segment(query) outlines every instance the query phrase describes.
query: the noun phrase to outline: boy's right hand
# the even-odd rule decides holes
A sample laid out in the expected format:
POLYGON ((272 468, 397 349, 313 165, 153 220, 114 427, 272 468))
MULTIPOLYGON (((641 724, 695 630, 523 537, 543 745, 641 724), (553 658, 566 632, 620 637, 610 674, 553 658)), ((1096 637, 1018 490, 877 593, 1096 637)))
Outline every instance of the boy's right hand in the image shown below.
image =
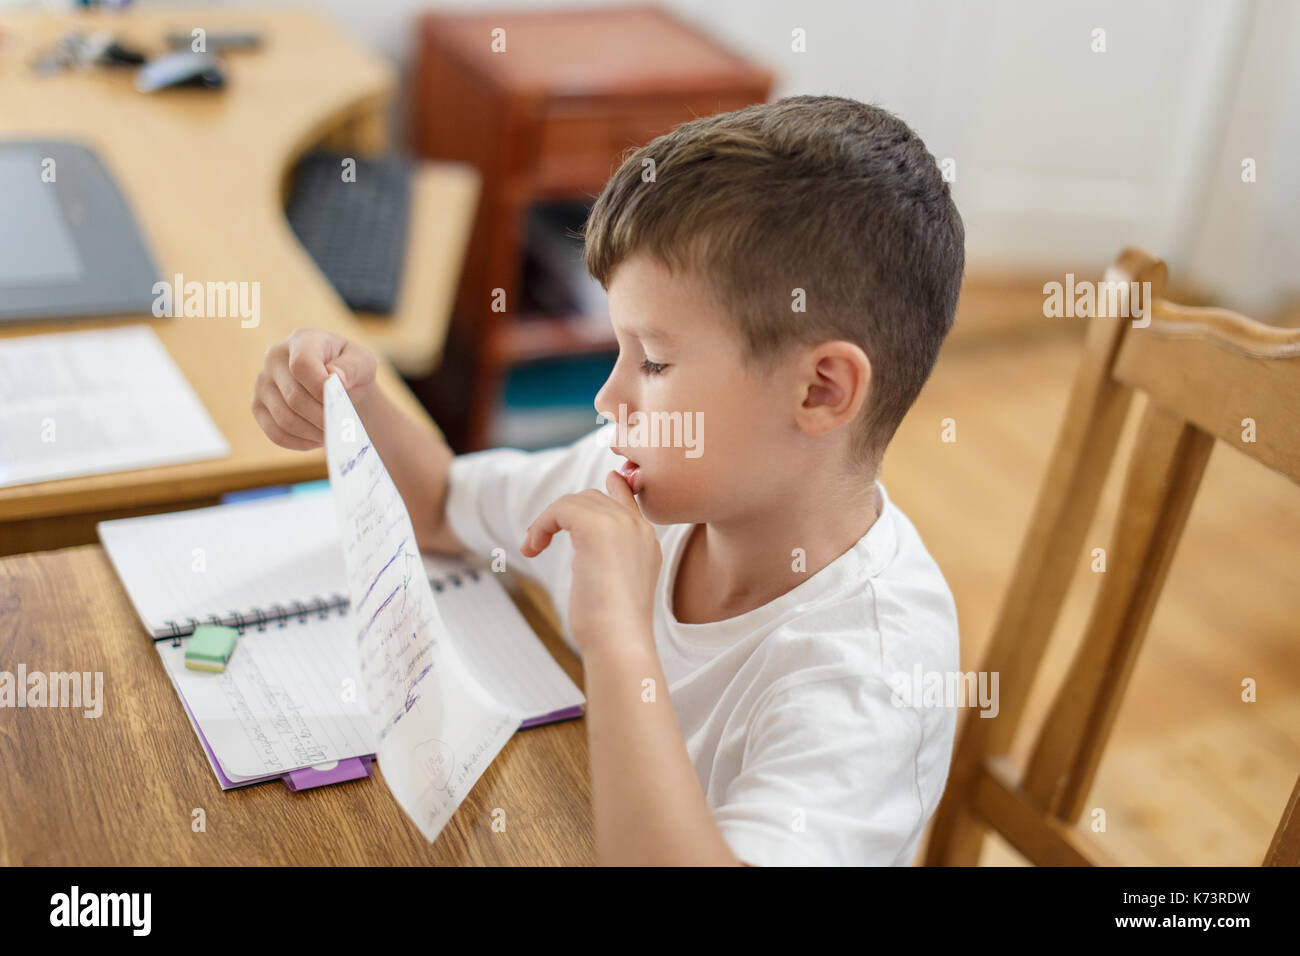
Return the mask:
POLYGON ((271 440, 281 446, 297 450, 310 450, 324 444, 323 386, 331 373, 338 372, 354 406, 361 414, 363 406, 375 392, 376 359, 369 349, 322 329, 304 328, 294 330, 287 338, 268 349, 264 367, 256 378, 251 408, 255 419, 271 440))

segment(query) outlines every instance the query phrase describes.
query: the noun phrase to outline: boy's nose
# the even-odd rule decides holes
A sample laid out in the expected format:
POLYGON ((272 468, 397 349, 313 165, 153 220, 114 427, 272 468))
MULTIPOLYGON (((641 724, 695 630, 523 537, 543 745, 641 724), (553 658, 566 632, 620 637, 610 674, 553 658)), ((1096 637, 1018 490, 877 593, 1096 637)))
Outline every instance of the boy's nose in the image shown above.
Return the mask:
POLYGON ((611 421, 618 419, 616 411, 618 402, 611 386, 613 375, 609 377, 594 398, 594 407, 598 414, 611 421))

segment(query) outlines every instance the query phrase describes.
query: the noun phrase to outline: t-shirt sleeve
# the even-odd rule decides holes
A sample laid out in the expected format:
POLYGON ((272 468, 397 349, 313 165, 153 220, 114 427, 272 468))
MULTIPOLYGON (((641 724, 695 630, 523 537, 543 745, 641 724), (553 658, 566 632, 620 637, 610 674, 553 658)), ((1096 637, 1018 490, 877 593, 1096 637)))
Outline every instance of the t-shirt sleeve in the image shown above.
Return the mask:
POLYGON ((763 865, 907 865, 926 820, 918 786, 916 764, 922 733, 918 715, 909 707, 895 706, 889 686, 877 678, 847 676, 802 682, 770 694, 756 711, 747 742, 741 772, 729 783, 723 803, 713 815, 732 851, 744 864, 763 865))
POLYGON ((495 548, 502 548, 508 566, 538 579, 550 592, 562 617, 567 613, 556 587, 571 571, 573 552, 567 534, 557 534, 548 548, 535 558, 525 558, 519 551, 527 529, 545 508, 561 496, 595 487, 604 490, 604 475, 622 462, 610 449, 613 425, 605 425, 563 447, 532 452, 508 448, 486 450, 457 456, 450 462, 445 516, 453 532, 470 552, 490 562, 495 548))

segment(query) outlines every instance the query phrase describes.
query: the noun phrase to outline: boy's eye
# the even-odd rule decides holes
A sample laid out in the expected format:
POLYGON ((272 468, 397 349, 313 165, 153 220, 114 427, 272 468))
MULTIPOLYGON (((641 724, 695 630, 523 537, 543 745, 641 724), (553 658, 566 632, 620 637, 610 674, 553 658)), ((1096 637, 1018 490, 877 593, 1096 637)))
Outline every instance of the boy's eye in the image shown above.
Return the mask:
POLYGON ((641 364, 641 368, 647 375, 655 375, 661 373, 667 366, 666 364, 656 363, 646 359, 641 364))

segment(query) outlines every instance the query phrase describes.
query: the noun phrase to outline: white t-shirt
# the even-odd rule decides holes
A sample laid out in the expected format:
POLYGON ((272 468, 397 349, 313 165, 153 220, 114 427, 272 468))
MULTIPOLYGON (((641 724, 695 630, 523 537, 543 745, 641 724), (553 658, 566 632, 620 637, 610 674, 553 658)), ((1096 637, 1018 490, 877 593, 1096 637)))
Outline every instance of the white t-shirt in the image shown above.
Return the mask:
MULTIPOLYGON (((909 865, 942 793, 952 751, 956 712, 953 706, 900 706, 898 680, 959 671, 959 644, 955 605, 946 582, 912 524, 876 482, 885 507, 860 541, 816 574, 766 605, 727 620, 700 624, 680 624, 672 613, 671 590, 689 524, 655 525, 663 556, 655 597, 654 634, 676 716, 709 807, 727 843, 741 861, 756 865, 909 865)), ((535 578, 549 590, 568 644, 577 652, 568 619, 573 549, 569 535, 560 532, 540 556, 528 560, 518 553, 527 528, 550 503, 567 493, 605 486, 605 476, 622 462, 609 448, 615 426, 611 422, 566 447, 534 452, 498 448, 455 457, 450 467, 447 518, 453 531, 474 553, 490 560, 494 548, 503 548, 509 566, 535 578)))

